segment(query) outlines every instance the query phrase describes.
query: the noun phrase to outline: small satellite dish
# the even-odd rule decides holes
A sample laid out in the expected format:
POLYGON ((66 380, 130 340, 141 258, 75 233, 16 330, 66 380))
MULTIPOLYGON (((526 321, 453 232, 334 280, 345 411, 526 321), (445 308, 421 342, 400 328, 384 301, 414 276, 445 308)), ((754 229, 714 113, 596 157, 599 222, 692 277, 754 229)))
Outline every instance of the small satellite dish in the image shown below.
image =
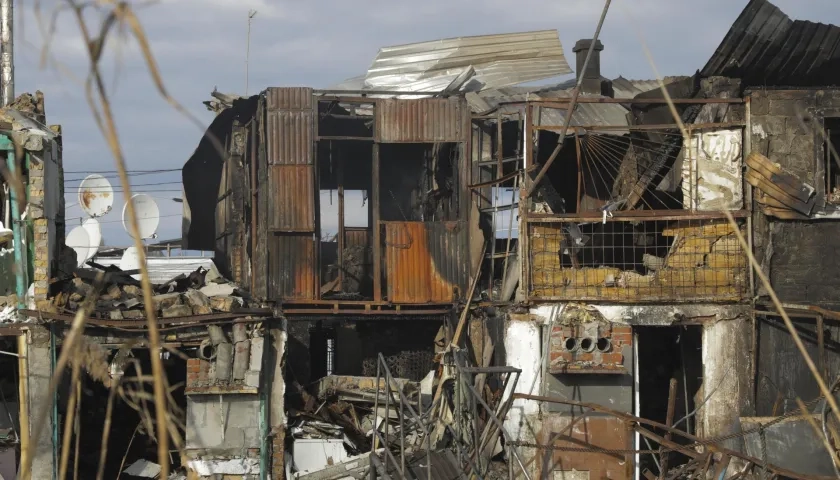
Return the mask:
MULTIPOLYGON (((136 247, 127 247, 120 261, 119 267, 124 271, 139 269, 140 265, 138 253, 136 247)), ((135 279, 139 280, 141 276, 139 274, 130 275, 135 279)))
POLYGON ((114 194, 113 189, 109 181, 101 175, 97 174, 93 174, 86 177, 81 183, 79 189, 79 204, 84 212, 90 217, 100 217, 106 214, 111 210, 114 200, 114 194))
POLYGON ((90 237, 87 230, 81 226, 77 226, 70 231, 65 240, 66 245, 75 251, 77 259, 77 266, 81 267, 84 266, 87 259, 87 255, 90 248, 90 237))
POLYGON ((87 257, 85 261, 92 259, 97 254, 102 243, 102 237, 100 223, 94 218, 89 218, 83 222, 82 226, 87 232, 89 236, 89 250, 87 253, 87 257))
MULTIPOLYGON (((159 209, 157 204, 151 196, 144 194, 136 194, 129 200, 132 202, 138 222, 140 236, 142 239, 153 238, 159 225, 160 217, 159 209)), ((128 216, 127 202, 123 209, 122 218, 124 228, 131 236, 131 231, 128 216)))

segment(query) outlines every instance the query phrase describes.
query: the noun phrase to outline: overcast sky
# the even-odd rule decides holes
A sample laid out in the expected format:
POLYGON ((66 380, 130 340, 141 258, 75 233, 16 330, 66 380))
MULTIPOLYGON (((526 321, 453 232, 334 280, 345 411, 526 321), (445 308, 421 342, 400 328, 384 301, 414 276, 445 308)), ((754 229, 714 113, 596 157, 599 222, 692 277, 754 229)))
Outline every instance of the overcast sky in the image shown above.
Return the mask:
MULTIPOLYGON (((398 0, 341 1, 337 0, 164 0, 135 6, 149 39, 168 90, 207 126, 214 116, 201 105, 215 86, 223 92, 244 93, 247 20, 249 8, 259 11, 252 22, 249 90, 251 94, 270 86, 308 86, 323 88, 364 72, 381 46, 451 37, 557 28, 570 65, 574 68, 572 48, 577 39, 592 37, 603 3, 596 0, 506 0, 409 2, 398 0)), ((84 95, 83 81, 89 64, 79 30, 68 11, 59 13, 45 66, 41 61, 50 14, 65 0, 41 0, 42 21, 37 20, 33 9, 38 0, 16 1, 15 93, 44 91, 48 123, 63 125, 65 178, 78 180, 86 174, 70 172, 114 170, 114 163, 95 124, 84 95)), ((605 48, 601 56, 603 76, 637 79, 654 77, 638 38, 642 33, 662 75, 687 75, 703 66, 748 1, 744 0, 614 0, 600 36, 605 48)), ((203 131, 167 105, 157 93, 133 39, 108 42, 106 54, 106 76, 130 170, 179 169, 197 145, 203 131)), ((135 176, 136 190, 158 197, 162 214, 159 239, 180 237, 180 205, 170 199, 180 196, 180 171, 163 174, 135 176)), ((840 24, 840 4, 835 0, 778 0, 773 2, 793 18, 840 24)), ((105 239, 110 246, 129 243, 119 220, 124 201, 119 196, 112 213, 102 219, 105 239)), ((75 203, 77 182, 67 182, 67 203, 75 203)), ((69 225, 82 215, 78 207, 67 208, 69 225)))

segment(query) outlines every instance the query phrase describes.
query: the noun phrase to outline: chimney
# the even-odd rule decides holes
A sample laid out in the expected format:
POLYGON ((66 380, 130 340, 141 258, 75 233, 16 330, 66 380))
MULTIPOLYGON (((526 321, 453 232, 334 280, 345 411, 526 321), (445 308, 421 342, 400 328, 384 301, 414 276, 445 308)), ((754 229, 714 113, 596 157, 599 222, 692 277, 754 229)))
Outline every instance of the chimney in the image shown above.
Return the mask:
POLYGON ((585 72, 584 65, 590 46, 592 43, 592 39, 580 39, 574 46, 573 51, 576 55, 576 70, 578 78, 583 77, 581 84, 581 92, 592 94, 602 94, 600 68, 600 53, 604 48, 600 40, 596 40, 594 48, 585 72))

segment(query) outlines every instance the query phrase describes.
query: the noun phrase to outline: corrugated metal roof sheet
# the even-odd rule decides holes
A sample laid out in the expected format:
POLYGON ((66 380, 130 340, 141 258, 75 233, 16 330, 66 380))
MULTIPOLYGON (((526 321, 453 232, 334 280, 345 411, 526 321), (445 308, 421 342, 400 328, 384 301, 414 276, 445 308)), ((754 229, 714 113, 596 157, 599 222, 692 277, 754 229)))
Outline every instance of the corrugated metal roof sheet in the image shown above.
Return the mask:
POLYGON ((725 76, 742 79, 743 84, 749 86, 761 85, 790 86, 823 86, 840 84, 840 78, 837 74, 840 63, 840 27, 807 21, 792 20, 778 8, 766 0, 751 0, 734 23, 715 52, 701 72, 705 76, 725 76))
MULTIPOLYGON (((639 94, 660 88, 658 81, 654 79, 650 80, 636 80, 628 79, 621 76, 612 80, 613 93, 615 98, 633 98, 639 94)), ((662 78, 666 85, 689 77, 683 76, 671 76, 662 78)))
MULTIPOLYGON (((221 276, 215 266, 211 257, 179 257, 147 257, 147 266, 151 282, 154 284, 162 284, 181 274, 188 275, 201 267, 214 272, 216 276, 221 276)), ((97 257, 93 260, 98 264, 104 266, 119 266, 122 257, 97 257)))
POLYGON ((369 89, 408 92, 443 91, 460 74, 470 67, 475 68, 475 76, 465 85, 465 90, 475 90, 508 86, 573 73, 565 57, 556 29, 529 32, 453 38, 381 48, 365 77, 365 87, 369 89))
MULTIPOLYGON (((478 99, 470 102, 472 108, 477 111, 486 104, 495 107, 507 102, 522 102, 529 100, 570 98, 571 94, 570 89, 556 88, 531 88, 513 87, 486 91, 478 94, 478 99)), ((621 126, 628 125, 626 114, 628 110, 620 104, 578 103, 572 116, 571 126, 587 126, 591 125, 606 126, 621 126)), ((564 125, 566 110, 554 108, 542 108, 540 112, 539 125, 564 125)), ((508 114, 522 111, 522 105, 506 105, 501 107, 502 113, 508 114)), ((626 130, 612 130, 608 133, 619 135, 628 134, 626 130)))

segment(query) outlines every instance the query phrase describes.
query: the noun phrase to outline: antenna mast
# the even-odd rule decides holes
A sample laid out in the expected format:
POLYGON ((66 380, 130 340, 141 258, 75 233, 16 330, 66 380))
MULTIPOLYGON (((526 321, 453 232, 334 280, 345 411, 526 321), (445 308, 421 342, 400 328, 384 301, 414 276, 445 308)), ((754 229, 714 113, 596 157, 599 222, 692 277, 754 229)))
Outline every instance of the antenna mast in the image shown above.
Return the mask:
POLYGON ((257 12, 256 10, 249 10, 248 15, 248 23, 247 38, 246 49, 245 72, 245 96, 247 97, 248 93, 249 79, 249 65, 250 49, 250 45, 251 23, 257 12))

